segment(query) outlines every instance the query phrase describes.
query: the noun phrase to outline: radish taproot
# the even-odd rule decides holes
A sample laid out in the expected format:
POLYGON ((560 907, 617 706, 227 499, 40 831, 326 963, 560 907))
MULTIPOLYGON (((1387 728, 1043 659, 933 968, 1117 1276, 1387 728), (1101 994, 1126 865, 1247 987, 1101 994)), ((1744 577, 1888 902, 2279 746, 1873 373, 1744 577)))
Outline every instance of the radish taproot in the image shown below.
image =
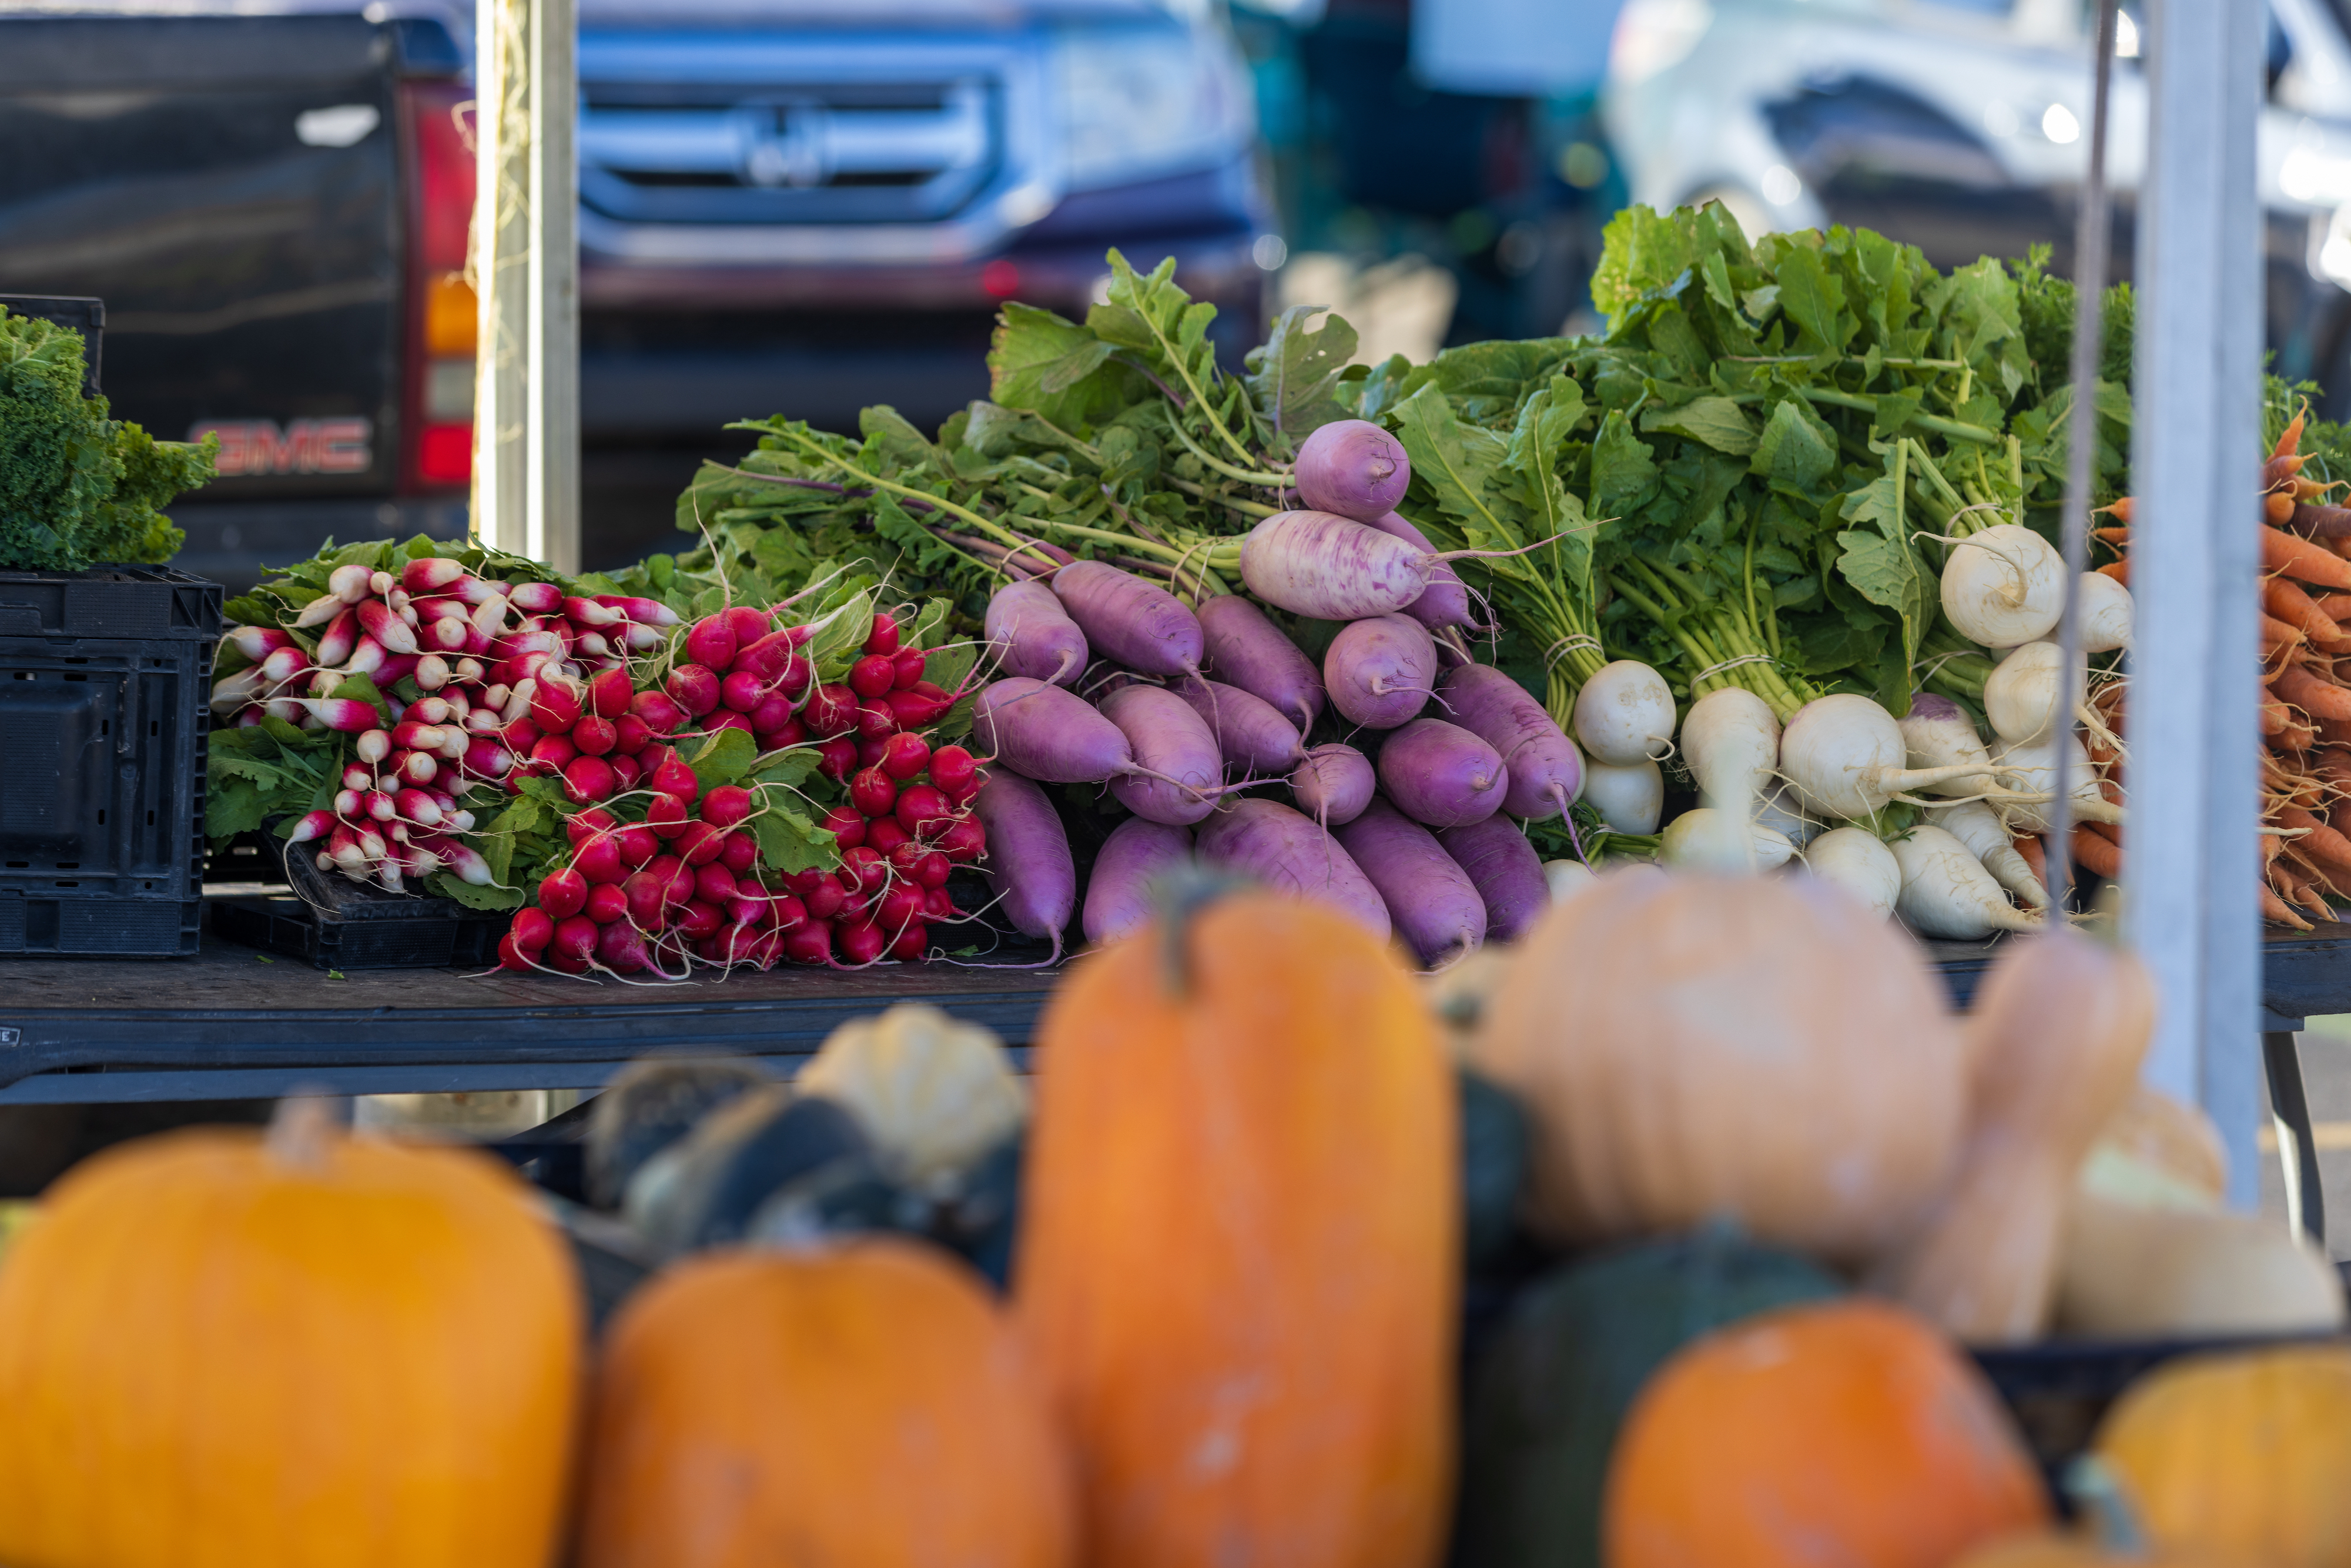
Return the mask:
POLYGON ((1361 751, 1335 741, 1310 748, 1290 778, 1290 785, 1299 808, 1324 824, 1333 826, 1351 821, 1364 810, 1375 792, 1377 779, 1373 764, 1361 751))
POLYGON ((1368 524, 1385 514, 1403 498, 1412 478, 1409 458, 1398 439, 1380 425, 1360 419, 1342 419, 1317 427, 1301 443, 1294 468, 1296 488, 1306 507, 1368 524))
POLYGON ((1954 834, 1976 857, 2004 889, 2036 909, 2047 909, 2050 901, 2048 892, 2023 856, 2015 850, 2009 831, 1991 807, 1983 801, 1970 800, 1928 810, 1927 821, 1954 834))
POLYGON ((1340 515, 1318 510, 1282 512, 1262 519, 1242 538, 1239 565, 1242 580, 1257 597, 1291 613, 1322 620, 1347 621, 1400 612, 1426 593, 1437 568, 1452 556, 1490 553, 1471 551, 1435 553, 1340 515))
POLYGON ((2018 524, 1997 524, 1968 536, 1952 548, 1941 572, 1938 595, 1946 617, 1963 636, 1986 648, 2003 649, 2043 638, 2056 626, 2064 605, 2066 579, 2063 559, 2043 537, 2018 524))
POLYGON ((1098 561, 1081 560, 1060 569, 1051 578, 1051 590, 1082 633, 1091 650, 1132 670, 1165 677, 1198 673, 1204 650, 1203 632, 1195 615, 1174 595, 1138 576, 1098 561))
POLYGON ((1117 725, 1076 695, 1031 677, 1011 677, 992 683, 978 695, 973 712, 974 735, 1007 767, 1029 778, 1050 783, 1096 783, 1147 772, 1136 762, 1132 744, 1117 725))
POLYGON ((1593 761, 1619 768, 1667 755, 1676 727, 1676 705, 1664 678, 1652 667, 1633 660, 1618 660, 1603 666, 1578 692, 1573 714, 1575 738, 1593 761))
POLYGON ((1978 940, 2000 931, 2039 930, 2043 917, 2015 909, 1992 876, 1961 841, 1942 828, 1922 823, 1889 845, 1901 871, 1901 889, 1895 906, 1907 924, 1922 936, 1950 940, 1978 940))
POLYGON ((1021 580, 1006 584, 990 598, 983 625, 988 649, 997 656, 999 669, 1006 674, 1029 677, 1064 685, 1082 672, 1091 656, 1086 636, 1050 589, 1034 580, 1021 580))
POLYGON ((2135 633, 2135 601, 2128 587, 2112 578, 2096 572, 2085 572, 2076 580, 2080 602, 2079 620, 2082 649, 2087 654, 2131 648, 2135 633))
POLYGON ((991 770, 975 800, 974 811, 988 846, 983 868, 1006 917, 1024 935, 1051 941, 1056 960, 1077 900, 1074 863, 1065 830, 1053 805, 1038 784, 1006 767, 991 770))
POLYGON ((1290 719, 1303 737, 1322 711, 1326 693, 1314 662, 1253 602, 1238 595, 1221 594, 1201 601, 1196 616, 1204 639, 1203 672, 1219 681, 1251 693, 1290 719))
POLYGON ((1393 925, 1424 966, 1435 966, 1446 957, 1475 948, 1484 941, 1489 925, 1484 902, 1468 873, 1450 857, 1428 829, 1403 815, 1385 800, 1375 800, 1354 821, 1333 831, 1335 836, 1381 896, 1393 925))
POLYGON ((1781 732, 1776 716, 1761 697, 1742 687, 1729 686, 1707 694, 1694 703, 1680 725, 1682 758, 1698 787, 1700 808, 1724 810, 1744 821, 1755 816, 1762 792, 1776 771, 1781 732))
POLYGON ((1656 832, 1663 810, 1663 775, 1656 762, 1645 760, 1621 767, 1592 762, 1585 769, 1583 800, 1596 810, 1612 831, 1642 836, 1656 832))
POLYGON ((1964 777, 1990 784, 1982 769, 1972 762, 1925 768, 1907 768, 1907 744, 1898 724, 1876 701, 1856 694, 1834 694, 1808 702, 1789 720, 1781 743, 1781 771, 1797 788, 1799 803, 1809 811, 1844 821, 1870 818, 1898 794, 1964 777))
POLYGON ((1206 722, 1183 698, 1159 686, 1139 684, 1114 690, 1100 699, 1099 711, 1124 735, 1140 771, 1114 777, 1109 785, 1113 797, 1139 816, 1168 825, 1187 826, 1203 819, 1213 809, 1223 764, 1215 736, 1206 722))
POLYGON ((1499 813, 1476 824, 1439 831, 1437 841, 1471 880, 1485 904, 1488 938, 1492 941, 1513 941, 1538 919, 1554 897, 1547 868, 1515 821, 1499 813))
POLYGON ((1792 858, 1795 846, 1776 830, 1754 823, 1749 816, 1729 808, 1703 806, 1683 812, 1665 827, 1659 852, 1660 862, 1674 868, 1719 874, 1748 874, 1778 867, 1792 858))
POLYGON ((1844 889, 1876 911, 1882 917, 1891 917, 1899 900, 1903 872, 1896 856, 1876 835, 1860 827, 1843 826, 1821 834, 1804 848, 1803 863, 1806 873, 1844 889))
POLYGON ((1392 935, 1392 921, 1377 891, 1342 846, 1311 819, 1291 809, 1269 800, 1243 798, 1225 802, 1201 824, 1195 838, 1197 853, 1207 862, 1251 875, 1276 890, 1324 903, 1353 917, 1384 941, 1392 935))
POLYGON ((1299 729, 1273 706, 1242 688, 1197 677, 1185 677, 1167 688, 1192 708, 1211 729, 1225 763, 1254 775, 1280 776, 1297 767, 1303 754, 1299 729))
POLYGON ((2080 740, 2064 728, 2053 728, 2035 742, 2005 746, 1994 754, 1996 776, 2003 789, 1985 791, 2012 831, 2037 834, 2049 831, 2050 821, 2046 808, 2057 785, 2060 751, 2068 759, 2064 771, 2072 799, 2071 812, 2076 820, 2122 824, 2126 811, 2104 799, 2099 777, 2080 740))
POLYGON ((1501 809, 1518 818, 1541 821, 1563 812, 1580 797, 1583 783, 1583 755, 1541 706, 1515 679, 1490 665, 1471 664, 1449 669, 1439 682, 1439 693, 1453 722, 1479 736, 1499 754, 1510 780, 1501 809))
POLYGON ((1108 836, 1095 857, 1085 893, 1081 920, 1084 937, 1098 945, 1115 940, 1147 924, 1155 913, 1152 889, 1155 880, 1192 853, 1192 833, 1186 829, 1134 816, 1120 823, 1108 836))
MULTIPOLYGON (((2053 723, 2059 699, 2062 651, 2054 642, 2038 641, 2022 644, 2010 651, 1985 678, 1982 699, 1986 717, 1995 734, 2011 744, 2032 744, 2045 736, 2053 723)), ((2073 689, 2075 694, 2086 694, 2086 661, 2077 656, 2073 689)))
POLYGON ((1352 622, 1332 639, 1323 662, 1324 684, 1333 707, 1352 724, 1373 729, 1393 729, 1414 718, 1428 704, 1437 669, 1436 646, 1427 628, 1402 614, 1384 614, 1352 622))
MULTIPOLYGON (((1468 589, 1449 563, 1440 562, 1430 572, 1427 586, 1419 597, 1403 608, 1403 612, 1436 632, 1450 627, 1481 629, 1474 612, 1468 589)), ((1417 528, 1399 515, 1390 511, 1378 517, 1364 520, 1365 526, 1397 538, 1435 556, 1436 547, 1417 528)))
POLYGON ((1376 770, 1384 792, 1407 817, 1432 827, 1459 827, 1488 819, 1500 807, 1508 790, 1508 775, 1498 751, 1471 731, 1440 719, 1420 717, 1393 733, 1380 749, 1376 770))
POLYGON ((1981 770, 1926 787, 1926 794, 1960 796, 1975 794, 1992 775, 1991 758, 1971 720, 1955 701, 1937 694, 1920 692, 1914 694, 1909 713, 1896 723, 1904 742, 1906 764, 1914 768, 1933 768, 1965 763, 1981 770))

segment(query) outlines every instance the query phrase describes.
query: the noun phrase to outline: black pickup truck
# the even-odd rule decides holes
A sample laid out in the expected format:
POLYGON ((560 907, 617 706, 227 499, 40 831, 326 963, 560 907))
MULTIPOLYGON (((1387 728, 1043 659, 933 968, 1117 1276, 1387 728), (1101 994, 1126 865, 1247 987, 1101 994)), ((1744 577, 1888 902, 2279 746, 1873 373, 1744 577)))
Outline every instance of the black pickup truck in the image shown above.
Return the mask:
MULTIPOLYGON (((1281 255, 1266 232, 1249 78, 1220 7, 1145 0, 581 0, 579 40, 583 548, 591 567, 668 546, 673 500, 728 419, 779 413, 852 429, 861 403, 888 401, 927 425, 986 390, 988 322, 1007 297, 1082 316, 1115 244, 1140 267, 1173 255, 1186 287, 1219 305, 1218 348, 1236 354, 1259 336, 1263 271, 1281 255)), ((105 303, 104 388, 117 413, 172 439, 222 435, 221 480, 172 509, 189 539, 180 564, 235 587, 324 539, 463 533, 469 482, 475 306, 464 269, 474 186, 469 6, 428 0, 68 0, 0 12, 0 295, 98 296, 105 303)))

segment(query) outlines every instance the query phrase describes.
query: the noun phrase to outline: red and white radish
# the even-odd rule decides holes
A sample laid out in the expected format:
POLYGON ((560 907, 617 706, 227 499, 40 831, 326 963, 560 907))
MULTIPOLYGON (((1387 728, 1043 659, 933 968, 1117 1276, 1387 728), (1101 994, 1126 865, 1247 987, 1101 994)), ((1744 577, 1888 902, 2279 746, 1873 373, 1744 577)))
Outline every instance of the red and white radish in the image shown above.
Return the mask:
POLYGON ((1634 836, 1656 833, 1662 812, 1664 790, 1662 772, 1656 763, 1646 759, 1623 767, 1590 762, 1585 768, 1583 800, 1595 809, 1611 831, 1634 836))
POLYGON ((1925 937, 1952 940, 1978 940, 2000 931, 2039 930, 2043 917, 2015 909, 1991 875, 1960 841, 1944 829, 1923 823, 1888 846, 1900 866, 1902 883, 1896 908, 1908 926, 1925 937))
POLYGON ((1002 673, 1065 685, 1082 672, 1091 656, 1086 637, 1052 590, 1035 580, 1019 580, 998 589, 989 601, 985 618, 985 636, 1002 673))
POLYGON ((1484 901, 1467 873, 1448 854, 1426 828, 1405 816, 1385 801, 1376 799, 1354 821, 1333 831, 1336 838, 1380 895, 1395 929, 1426 967, 1479 946, 1486 936, 1488 919, 1484 901))
POLYGON ((1508 775, 1498 751, 1471 731, 1437 718, 1419 718, 1393 733, 1379 750, 1377 774, 1384 793, 1406 816, 1433 827, 1458 827, 1486 820, 1499 809, 1508 790, 1508 775))
POLYGON ((1296 768, 1303 754, 1298 728, 1274 706, 1242 688, 1196 677, 1185 677, 1167 688, 1188 705, 1210 728, 1226 764, 1255 776, 1280 776, 1296 768))
POLYGON ((1361 751, 1342 743, 1328 743, 1309 749, 1289 780, 1297 807, 1320 821, 1333 826, 1351 821, 1365 809, 1375 792, 1377 780, 1373 764, 1361 751))
POLYGON ((1393 729, 1411 720, 1429 703, 1437 664, 1434 641, 1425 626, 1401 614, 1384 614, 1353 622, 1334 637, 1324 657, 1323 682, 1333 707, 1351 723, 1372 729, 1393 729))
POLYGON ((1134 816, 1120 823, 1104 841, 1097 854, 1087 883, 1081 918, 1082 932, 1089 941, 1101 945, 1118 939, 1147 924, 1155 913, 1151 891, 1154 881, 1191 854, 1193 835, 1187 829, 1134 816))
POLYGON ((1203 861, 1256 877, 1275 890, 1324 903, 1352 916, 1384 941, 1392 934, 1392 921, 1378 893, 1343 848, 1311 820, 1287 807, 1264 800, 1242 798, 1228 801, 1203 821, 1196 833, 1196 848, 1203 861))
POLYGON ((1804 847, 1803 862, 1806 873, 1844 889, 1884 917, 1892 917, 1901 893, 1903 870, 1896 856, 1876 835, 1860 827, 1843 826, 1820 834, 1804 847))
POLYGON ((1196 616, 1204 639, 1203 672, 1218 681, 1249 691, 1290 719, 1303 737, 1322 711, 1326 693, 1313 661, 1254 603, 1238 595, 1220 594, 1201 601, 1196 616))
POLYGON ((2000 885, 2034 909, 2047 909, 2050 900, 2047 891, 2024 857, 2014 849, 2010 831, 1989 804, 1977 800, 1929 809, 1927 821, 1952 833, 1975 855, 2000 885))
POLYGON ((2063 559, 2043 537, 2018 524, 1997 524, 1971 534, 1952 548, 1940 576, 1939 595, 1945 616, 1962 635, 1986 648, 2003 649, 2043 638, 2056 626, 2063 608, 2066 579, 2063 559))
POLYGON ((1515 817, 1541 821, 1564 811, 1580 797, 1583 783, 1583 756, 1542 706, 1516 680, 1490 665, 1469 664, 1448 670, 1439 683, 1440 696, 1453 722, 1478 735, 1499 753, 1510 778, 1502 809, 1515 817))
POLYGON ((1138 684, 1110 692, 1099 704, 1100 712, 1120 729, 1131 748, 1137 769, 1113 778, 1110 786, 1113 796, 1136 814, 1168 825, 1187 826, 1201 820, 1213 809, 1224 763, 1214 733, 1184 699, 1161 687, 1138 684))
POLYGON ((1514 941, 1540 917, 1553 897, 1546 869, 1516 821, 1499 813, 1480 822, 1438 831, 1437 841, 1469 877, 1486 908, 1488 940, 1514 941))
POLYGON ((1081 560, 1061 569, 1051 578, 1051 589, 1096 654, 1107 657, 1132 670, 1168 677, 1198 673, 1204 650, 1204 634, 1194 613, 1172 594, 1140 577, 1100 562, 1081 560))
POLYGON ((1676 727, 1676 705, 1666 681, 1654 668, 1635 660, 1618 660, 1603 666, 1578 692, 1572 717, 1576 739, 1593 761, 1619 768, 1667 755, 1676 727))
POLYGON ((1332 421, 1310 433, 1299 447, 1294 469, 1296 488, 1307 507, 1367 523, 1385 514, 1403 498, 1409 486, 1411 470, 1408 455, 1395 437, 1381 426, 1363 419, 1332 421))

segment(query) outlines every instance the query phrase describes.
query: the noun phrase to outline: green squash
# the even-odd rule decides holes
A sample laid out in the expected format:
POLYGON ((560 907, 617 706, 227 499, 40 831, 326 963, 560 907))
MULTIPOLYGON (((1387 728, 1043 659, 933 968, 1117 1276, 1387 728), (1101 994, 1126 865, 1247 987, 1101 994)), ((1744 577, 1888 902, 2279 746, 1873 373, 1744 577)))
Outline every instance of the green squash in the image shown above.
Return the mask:
POLYGON ((1465 1261, 1473 1273, 1494 1263, 1507 1249, 1514 1232, 1519 1198, 1528 1163, 1529 1134, 1526 1113, 1510 1092, 1472 1070, 1457 1069, 1460 1128, 1465 1261))
POLYGON ((1524 1289, 1470 1371, 1463 1434, 1463 1469, 1455 1561, 1461 1568, 1600 1568, 1601 1505, 1606 1468, 1620 1425, 1645 1381, 1678 1348, 1708 1332, 1761 1312, 1840 1294, 1840 1282, 1803 1259, 1755 1245, 1729 1228, 1712 1227, 1689 1235, 1639 1245, 1561 1268, 1524 1289))

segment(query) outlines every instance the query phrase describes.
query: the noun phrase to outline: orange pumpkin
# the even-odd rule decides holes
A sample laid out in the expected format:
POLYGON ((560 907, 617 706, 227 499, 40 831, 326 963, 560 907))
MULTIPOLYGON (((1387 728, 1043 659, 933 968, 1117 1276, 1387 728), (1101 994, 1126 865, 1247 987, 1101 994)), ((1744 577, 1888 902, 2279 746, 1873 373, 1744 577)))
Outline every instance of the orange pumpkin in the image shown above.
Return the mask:
POLYGON ((1219 1563, 1314 1563, 1320 1568, 1426 1568, 1442 1548, 1453 1445, 1452 1343, 1458 1258, 1455 1091, 1434 1024, 1404 966, 1359 925, 1314 904, 1249 892, 1157 922, 1078 965, 1042 1019, 1015 1294, 1023 1326, 1042 1359, 1083 1469, 1084 1560, 1126 1568, 1202 1568, 1219 1563))
POLYGON ((1939 1568, 1977 1543, 2048 1522, 2048 1505, 2035 1471, 1987 1384, 1928 1324, 1898 1308, 1869 1300, 1851 1300, 1768 1313, 1699 1340, 1667 1364, 1635 1403, 1610 1467, 1604 1511, 1604 1560, 1614 1568, 1939 1568))
POLYGON ((1007 1319, 975 1278, 942 1254, 913 1241, 871 1238, 797 1251, 760 1249, 702 1254, 668 1270, 626 1305, 611 1330, 595 1393, 579 1561, 585 1568, 1066 1568, 1075 1531, 1069 1464, 1007 1319))
POLYGON ((2094 1447, 2135 1497, 2150 1540, 2168 1553, 2273 1568, 2336 1568, 2351 1559, 2351 1347, 2314 1344, 2249 1353, 2197 1356, 2168 1363, 2133 1385, 2106 1415, 2094 1447))
POLYGON ((87 1162, 61 1181, 0 1272, 0 1560, 20 1568, 445 1568, 547 1564, 558 1550, 578 1396, 581 1312, 570 1255, 506 1168, 476 1153, 349 1138, 328 1127, 315 1102, 291 1102, 267 1141, 249 1131, 193 1130, 129 1144, 87 1162))

